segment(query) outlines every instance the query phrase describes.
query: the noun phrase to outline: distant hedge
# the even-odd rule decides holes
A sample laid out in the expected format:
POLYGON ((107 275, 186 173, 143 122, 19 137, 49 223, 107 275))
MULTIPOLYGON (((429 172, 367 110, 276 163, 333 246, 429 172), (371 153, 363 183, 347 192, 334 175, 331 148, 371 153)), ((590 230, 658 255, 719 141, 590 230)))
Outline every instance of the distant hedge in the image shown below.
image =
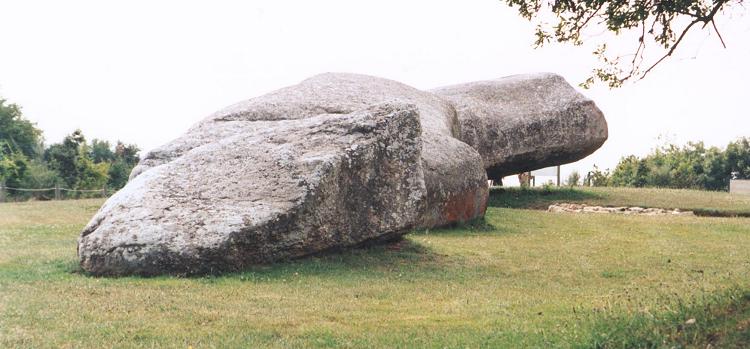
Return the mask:
POLYGON ((623 157, 613 171, 606 170, 602 171, 595 166, 593 171, 589 172, 584 181, 587 185, 600 186, 629 187, 655 187, 714 190, 728 190, 729 181, 732 177, 750 179, 750 138, 744 137, 728 144, 724 149, 716 147, 706 147, 703 142, 690 142, 686 145, 680 146, 671 144, 657 148, 649 154, 642 158, 632 155, 623 157))

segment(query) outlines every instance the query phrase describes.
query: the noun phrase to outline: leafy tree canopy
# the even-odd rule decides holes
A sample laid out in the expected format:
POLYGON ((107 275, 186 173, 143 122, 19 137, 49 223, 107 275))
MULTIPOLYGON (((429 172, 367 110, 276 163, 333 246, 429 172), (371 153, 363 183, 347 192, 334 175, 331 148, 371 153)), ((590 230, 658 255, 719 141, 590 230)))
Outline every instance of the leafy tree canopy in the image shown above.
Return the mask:
POLYGON ((5 99, 0 98, 0 140, 6 148, 12 152, 18 151, 22 153, 27 157, 32 158, 40 155, 42 147, 42 131, 36 128, 35 124, 24 118, 21 112, 21 108, 15 104, 8 104, 5 99))
POLYGON ((65 183, 69 188, 73 188, 77 187, 82 171, 80 164, 80 157, 84 154, 85 138, 80 130, 76 130, 71 134, 65 137, 62 143, 54 144, 47 148, 44 155, 44 159, 47 163, 49 167, 57 171, 60 175, 65 183))
POLYGON ((108 141, 104 141, 97 139, 93 139, 89 149, 90 154, 90 158, 96 163, 104 162, 108 162, 113 160, 115 156, 114 152, 111 149, 110 143, 108 141))
POLYGON ((51 145, 45 152, 44 158, 50 168, 58 173, 68 188, 85 189, 98 189, 106 185, 117 190, 126 184, 131 169, 136 165, 139 160, 138 154, 139 150, 135 145, 127 145, 118 141, 116 147, 112 148, 109 142, 95 139, 89 145, 81 130, 75 130, 60 143, 51 145))
POLYGON ((132 167, 136 165, 140 160, 138 154, 140 150, 136 145, 132 144, 125 144, 119 141, 115 147, 115 158, 122 161, 126 164, 132 167))
POLYGON ((15 189, 35 189, 50 188, 60 185, 67 189, 98 190, 105 188, 118 190, 126 184, 131 170, 139 161, 139 149, 136 145, 119 142, 113 147, 108 141, 94 139, 89 143, 81 130, 76 130, 64 138, 62 142, 51 145, 45 149, 42 139, 42 131, 37 128, 35 124, 24 118, 18 105, 6 103, 5 99, 0 98, 0 183, 14 191, 6 194, 15 200, 23 200, 32 197, 43 199, 50 199, 51 192, 23 192, 15 189))
POLYGON ((543 1, 539 0, 503 0, 510 6, 518 9, 519 14, 525 18, 538 21, 535 44, 541 46, 551 41, 581 45, 584 38, 582 33, 589 27, 603 25, 608 30, 618 35, 624 31, 635 31, 638 38, 632 54, 613 57, 608 54, 606 44, 602 44, 594 53, 602 62, 602 66, 594 69, 592 75, 581 86, 588 89, 597 79, 607 84, 612 88, 621 86, 625 82, 632 79, 641 79, 651 72, 655 67, 674 53, 687 34, 695 29, 715 31, 722 43, 724 43, 715 23, 716 17, 730 7, 741 4, 743 0, 671 0, 667 1, 651 0, 617 1, 589 0, 576 1, 566 0, 543 1), (646 59, 644 54, 651 46, 656 46, 661 52, 657 59, 646 59), (556 19, 551 23, 545 23, 544 19, 550 16, 556 19))

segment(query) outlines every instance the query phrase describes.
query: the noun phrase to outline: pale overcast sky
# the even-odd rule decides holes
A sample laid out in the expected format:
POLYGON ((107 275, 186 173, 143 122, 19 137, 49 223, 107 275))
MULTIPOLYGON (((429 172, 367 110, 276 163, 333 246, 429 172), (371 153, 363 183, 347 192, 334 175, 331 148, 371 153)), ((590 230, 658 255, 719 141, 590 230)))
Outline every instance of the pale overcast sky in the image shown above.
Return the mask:
MULTIPOLYGON (((153 1, 0 1, 0 44, 0 96, 23 106, 24 115, 43 128, 47 142, 56 142, 78 127, 88 137, 137 143, 144 151, 170 141, 200 119, 225 106, 291 84, 318 73, 331 71, 360 73, 386 77, 425 89, 443 85, 495 78, 514 74, 545 71, 559 73, 575 85, 585 78, 597 61, 590 53, 593 47, 554 46, 533 50, 533 24, 519 17, 514 10, 497 0, 453 1, 153 1)), ((699 139, 720 147, 739 136, 750 136, 750 89, 750 15, 742 9, 718 21, 728 48, 723 50, 714 34, 696 33, 674 57, 658 68, 645 80, 613 91, 601 85, 583 92, 602 108, 609 124, 609 141, 590 157, 563 169, 587 172, 594 163, 606 168, 614 166, 620 157, 627 154, 643 155, 665 139, 678 143, 699 139)), ((592 37, 616 43, 607 33, 592 37)))

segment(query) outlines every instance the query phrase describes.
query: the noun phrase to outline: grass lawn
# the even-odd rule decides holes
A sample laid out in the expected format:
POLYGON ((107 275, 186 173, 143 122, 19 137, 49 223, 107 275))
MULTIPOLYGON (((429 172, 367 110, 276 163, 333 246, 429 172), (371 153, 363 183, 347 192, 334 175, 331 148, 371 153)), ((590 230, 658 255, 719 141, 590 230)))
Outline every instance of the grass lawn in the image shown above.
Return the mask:
MULTIPOLYGON (((78 232, 101 204, 100 200, 0 204, 0 347, 47 348, 154 347, 194 348, 235 347, 469 347, 569 347, 580 348, 615 347, 750 347, 750 218, 735 218, 553 214, 536 210, 489 207, 486 220, 451 229, 414 232, 398 244, 362 249, 251 269, 245 272, 217 277, 187 278, 96 278, 79 273, 75 249, 78 232)), ((612 193, 593 190, 581 195, 600 204, 650 203, 681 202, 680 207, 734 208, 722 200, 683 191, 668 194, 673 198, 653 197, 654 191, 612 193)), ((493 192, 494 207, 506 199, 493 192)))
POLYGON ((575 187, 551 187, 547 188, 522 189, 518 188, 493 188, 489 204, 496 207, 545 209, 552 203, 566 202, 610 206, 631 206, 663 208, 676 208, 695 211, 698 215, 717 216, 737 216, 750 217, 750 195, 730 194, 726 192, 720 192, 678 189, 638 188, 575 187))

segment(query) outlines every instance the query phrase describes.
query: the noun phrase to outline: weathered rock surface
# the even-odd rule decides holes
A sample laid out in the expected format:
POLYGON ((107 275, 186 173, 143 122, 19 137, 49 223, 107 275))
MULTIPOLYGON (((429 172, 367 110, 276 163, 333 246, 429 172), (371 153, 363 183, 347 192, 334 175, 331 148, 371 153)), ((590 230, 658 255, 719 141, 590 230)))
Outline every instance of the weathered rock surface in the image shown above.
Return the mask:
POLYGON ((108 200, 83 231, 77 248, 83 269, 97 275, 196 274, 238 270, 250 265, 270 262, 395 238, 417 227, 438 227, 483 216, 488 198, 487 173, 498 174, 575 159, 591 152, 606 139, 606 124, 594 104, 578 94, 559 77, 545 75, 484 82, 440 89, 435 93, 421 91, 395 81, 356 74, 321 74, 295 85, 230 106, 202 120, 181 137, 145 155, 125 187, 108 200))
POLYGON ((419 90, 396 81, 359 74, 324 73, 305 80, 299 84, 281 89, 268 94, 232 105, 208 117, 189 130, 184 136, 147 154, 131 175, 132 179, 149 168, 168 162, 195 147, 210 143, 236 133, 241 133, 258 127, 254 121, 270 121, 304 119, 323 113, 343 114, 382 102, 397 102, 414 104, 418 111, 423 131, 423 148, 422 159, 427 190, 427 207, 420 219, 418 227, 430 227, 441 226, 482 216, 485 212, 488 193, 485 170, 478 152, 457 138, 460 132, 454 108, 449 102, 431 93, 419 90))
POLYGON ((434 133, 457 138, 459 134, 459 125, 454 108, 449 102, 437 96, 391 80, 364 75, 340 73, 324 73, 307 79, 298 84, 232 105, 209 116, 187 131, 185 135, 163 146, 149 152, 131 174, 131 179, 149 168, 171 161, 193 148, 236 134, 262 127, 252 121, 271 121, 304 119, 323 114, 346 114, 378 103, 399 101, 413 104, 417 107, 424 133, 434 133))
POLYGON ((330 249, 341 248, 401 235, 416 227, 434 227, 475 218, 484 215, 488 191, 485 173, 478 152, 455 138, 459 133, 454 108, 439 97, 390 80, 351 74, 322 74, 287 88, 231 106, 203 120, 178 139, 147 154, 131 175, 131 183, 107 202, 85 230, 79 242, 79 255, 84 269, 95 274, 195 274, 238 269, 248 265, 298 257, 330 249), (356 157, 343 149, 368 149, 363 143, 381 144, 380 133, 370 132, 358 139, 348 140, 341 132, 316 129, 313 120, 326 119, 336 120, 341 130, 361 129, 354 115, 382 102, 394 109, 407 103, 409 115, 416 120, 398 131, 419 147, 393 146, 392 158, 356 157), (310 165, 309 157, 326 160, 321 164, 326 171, 310 165), (342 152, 359 166, 342 166, 342 152), (331 136, 315 142, 318 134, 331 136), (320 197, 327 197, 326 205, 316 200, 320 197))
POLYGON ((357 245, 369 241, 394 237, 414 228, 425 207, 426 190, 419 160, 422 146, 420 124, 417 109, 412 105, 385 104, 346 114, 324 114, 303 120, 287 121, 259 121, 255 128, 188 151, 172 161, 143 172, 106 202, 82 233, 78 249, 82 267, 89 272, 103 275, 197 274, 240 269, 248 265, 298 257, 330 249, 357 245))
POLYGON ((561 77, 554 74, 542 73, 529 75, 520 75, 439 88, 431 91, 452 102, 457 110, 461 133, 459 139, 470 145, 481 154, 489 179, 498 179, 508 175, 576 161, 592 153, 606 141, 608 134, 606 121, 602 113, 593 102, 579 93, 561 77))

